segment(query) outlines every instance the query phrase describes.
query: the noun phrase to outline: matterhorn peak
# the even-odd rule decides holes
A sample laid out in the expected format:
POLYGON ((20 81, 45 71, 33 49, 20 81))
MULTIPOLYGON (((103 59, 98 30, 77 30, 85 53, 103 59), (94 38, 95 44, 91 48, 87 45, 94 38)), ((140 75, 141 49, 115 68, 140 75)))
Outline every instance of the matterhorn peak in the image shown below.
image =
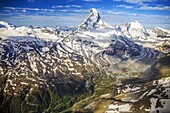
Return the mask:
POLYGON ((94 14, 98 14, 100 13, 96 10, 98 9, 93 8, 89 11, 94 14))
POLYGON ((90 13, 88 17, 90 22, 91 22, 92 25, 98 24, 96 23, 101 20, 101 18, 98 11, 96 10, 98 9, 92 8, 90 11, 90 13))
POLYGON ((90 13, 86 19, 80 24, 78 30, 87 30, 85 31, 89 30, 96 29, 94 30, 101 29, 112 28, 112 26, 107 23, 103 21, 98 11, 96 10, 98 9, 92 8, 90 11, 90 13))

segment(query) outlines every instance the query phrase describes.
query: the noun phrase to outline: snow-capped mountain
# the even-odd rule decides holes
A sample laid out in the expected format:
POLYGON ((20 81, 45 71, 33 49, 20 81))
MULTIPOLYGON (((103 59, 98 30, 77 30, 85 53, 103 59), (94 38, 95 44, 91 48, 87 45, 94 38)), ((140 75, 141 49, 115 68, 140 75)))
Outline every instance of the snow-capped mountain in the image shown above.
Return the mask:
POLYGON ((166 38, 170 38, 170 30, 168 30, 158 27, 151 29, 157 36, 157 37, 166 38))
POLYGON ((4 28, 9 29, 15 28, 15 26, 9 23, 2 21, 0 21, 0 28, 4 28))
POLYGON ((97 29, 101 29, 112 28, 112 26, 102 20, 101 16, 100 16, 98 11, 94 8, 93 7, 90 11, 90 13, 86 19, 79 25, 78 30, 82 30, 89 31, 90 30, 91 31, 95 29, 96 30, 97 29))
POLYGON ((117 30, 121 31, 121 33, 122 31, 124 35, 130 38, 137 38, 146 40, 149 34, 147 32, 140 23, 136 20, 133 22, 131 22, 123 25, 119 25, 115 26, 117 30))
MULTIPOLYGON (((139 78, 145 74, 152 66, 164 53, 160 49, 156 49, 158 44, 162 44, 168 38, 161 38, 156 35, 154 30, 147 30, 137 21, 126 24, 113 27, 105 22, 104 22, 96 9, 92 8, 87 18, 80 24, 76 30, 68 30, 61 31, 58 29, 51 27, 25 27, 27 26, 15 27, 5 22, 0 22, 6 29, 0 27, 0 72, 1 82, 0 80, 1 88, 0 93, 3 97, 0 103, 1 108, 7 105, 11 105, 4 110, 6 112, 19 112, 17 110, 24 112, 30 111, 35 112, 58 112, 63 111, 67 108, 73 106, 73 104, 85 96, 80 96, 87 93, 86 82, 93 76, 96 81, 111 77, 112 80, 118 85, 122 84, 121 81, 132 78, 139 78), (17 104, 12 104, 10 103, 20 102, 22 106, 17 106, 17 104), (78 94, 81 98, 77 98, 78 94)), ((96 91, 101 90, 98 87, 102 86, 99 81, 96 84, 96 91)))
POLYGON ((125 24, 119 25, 114 26, 115 29, 122 32, 122 34, 131 39, 137 44, 141 45, 145 47, 152 48, 156 50, 158 50, 162 52, 168 53, 168 51, 170 51, 168 47, 165 52, 163 49, 160 48, 164 48, 163 46, 169 47, 168 40, 170 31, 162 28, 158 27, 151 29, 145 29, 139 22, 135 20, 135 21, 125 24))

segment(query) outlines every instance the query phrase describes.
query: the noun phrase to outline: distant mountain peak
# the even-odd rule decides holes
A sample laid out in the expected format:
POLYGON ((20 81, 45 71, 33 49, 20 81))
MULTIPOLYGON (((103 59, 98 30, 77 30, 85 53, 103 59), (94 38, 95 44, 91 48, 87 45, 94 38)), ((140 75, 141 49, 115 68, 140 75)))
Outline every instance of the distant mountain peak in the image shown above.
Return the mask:
POLYGON ((96 10, 98 9, 92 8, 90 11, 90 13, 86 19, 79 25, 78 30, 84 30, 88 31, 86 30, 99 29, 112 28, 112 26, 107 23, 103 21, 98 11, 96 10))
POLYGON ((2 21, 0 21, 0 29, 1 27, 4 28, 10 29, 15 27, 15 26, 9 23, 2 21))
POLYGON ((160 27, 156 27, 152 29, 151 28, 152 32, 153 32, 158 36, 156 37, 169 38, 170 36, 170 30, 165 29, 160 27))
POLYGON ((156 27, 152 29, 154 29, 157 30, 155 29, 160 30, 165 32, 169 32, 170 34, 170 30, 165 29, 160 27, 156 27))
POLYGON ((93 8, 89 11, 94 14, 98 14, 99 16, 99 11, 98 13, 97 9, 93 8))
POLYGON ((126 24, 118 25, 117 24, 116 29, 122 32, 123 32, 124 35, 131 38, 137 38, 146 40, 148 35, 149 35, 147 31, 146 32, 146 28, 145 30, 144 27, 136 20, 133 21, 126 24))
POLYGON ((144 27, 136 20, 134 21, 133 21, 130 23, 129 24, 130 27, 143 30, 144 31, 145 31, 144 27))

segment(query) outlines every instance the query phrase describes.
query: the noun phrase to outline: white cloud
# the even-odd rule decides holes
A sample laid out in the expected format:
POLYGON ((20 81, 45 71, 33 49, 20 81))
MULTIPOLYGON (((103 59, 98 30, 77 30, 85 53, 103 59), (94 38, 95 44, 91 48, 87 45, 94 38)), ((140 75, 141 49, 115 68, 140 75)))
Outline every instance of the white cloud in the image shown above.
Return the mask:
POLYGON ((83 6, 77 5, 66 5, 64 6, 61 5, 57 6, 52 6, 52 8, 81 8, 83 6))
POLYGON ((144 4, 145 2, 149 2, 158 1, 156 0, 112 0, 118 2, 123 1, 128 3, 139 4, 144 4))
POLYGON ((152 2, 156 0, 125 0, 126 2, 131 3, 141 3, 148 2, 152 2))
POLYGON ((141 7, 138 9, 145 10, 165 10, 170 11, 170 6, 157 6, 153 7, 145 5, 141 7))
POLYGON ((89 10, 79 9, 78 10, 76 9, 72 10, 68 9, 69 10, 65 9, 61 9, 63 10, 59 10, 57 11, 66 12, 80 12, 84 13, 85 12, 89 12, 89 10))
POLYGON ((104 9, 98 9, 100 14, 103 15, 113 15, 111 14, 116 15, 118 15, 127 14, 127 12, 120 11, 116 11, 104 9))
MULTIPOLYGON (((75 13, 81 13, 79 12, 84 13, 90 12, 88 11, 90 10, 80 9, 67 9, 67 8, 55 10, 56 9, 49 9, 35 8, 28 8, 14 7, 4 7, 4 11, 9 13, 13 14, 14 10, 16 15, 19 14, 25 13, 29 11, 37 11, 33 13, 39 15, 43 14, 46 14, 48 11, 48 15, 58 15, 62 14, 67 13, 67 15, 75 13)), ((78 7, 77 5, 76 7, 78 7)))
POLYGON ((84 0, 82 1, 91 2, 99 2, 103 0, 84 0))
POLYGON ((52 8, 63 8, 65 6, 52 6, 52 8))
POLYGON ((4 7, 4 9, 13 10, 17 9, 14 7, 4 7))
POLYGON ((122 11, 118 12, 111 12, 111 14, 119 15, 124 14, 126 14, 126 12, 120 12, 122 11))
POLYGON ((27 11, 25 10, 21 11, 24 13, 27 11))
POLYGON ((4 9, 12 10, 21 11, 25 11, 25 12, 29 10, 30 11, 42 11, 53 12, 54 10, 53 9, 49 9, 37 8, 28 8, 14 7, 4 7, 4 9))
POLYGON ((123 5, 118 5, 115 7, 125 8, 130 9, 131 8, 135 8, 133 6, 123 5))
POLYGON ((108 10, 107 13, 112 14, 119 15, 124 14, 128 14, 126 12, 120 11, 112 11, 108 10))
POLYGON ((73 7, 77 8, 81 8, 83 6, 77 5, 70 5, 73 7))
MULTIPOLYGON (((12 17, 7 19, 10 21, 21 21, 23 22, 24 20, 25 24, 29 25, 27 26, 31 25, 48 26, 53 26, 57 25, 66 26, 77 26, 85 19, 87 15, 85 14, 74 14, 66 16, 60 16, 58 15, 54 16, 50 16, 34 15, 24 15, 23 14, 16 16, 12 16, 12 17)), ((19 24, 21 24, 20 22, 19 24)))

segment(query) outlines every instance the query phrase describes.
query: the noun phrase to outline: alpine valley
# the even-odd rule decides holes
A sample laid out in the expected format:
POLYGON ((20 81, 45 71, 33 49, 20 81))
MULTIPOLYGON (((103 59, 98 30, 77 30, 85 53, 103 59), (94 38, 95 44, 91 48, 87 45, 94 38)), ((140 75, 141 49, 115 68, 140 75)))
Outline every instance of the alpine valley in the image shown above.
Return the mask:
POLYGON ((170 31, 159 27, 150 29, 146 29, 136 20, 132 22, 120 25, 111 26, 102 19, 99 13, 96 9, 92 8, 89 15, 87 17, 78 27, 44 27, 30 26, 31 27, 22 26, 18 27, 0 20, 0 113, 75 113, 125 113, 129 112, 134 113, 170 113, 170 35, 170 31))

